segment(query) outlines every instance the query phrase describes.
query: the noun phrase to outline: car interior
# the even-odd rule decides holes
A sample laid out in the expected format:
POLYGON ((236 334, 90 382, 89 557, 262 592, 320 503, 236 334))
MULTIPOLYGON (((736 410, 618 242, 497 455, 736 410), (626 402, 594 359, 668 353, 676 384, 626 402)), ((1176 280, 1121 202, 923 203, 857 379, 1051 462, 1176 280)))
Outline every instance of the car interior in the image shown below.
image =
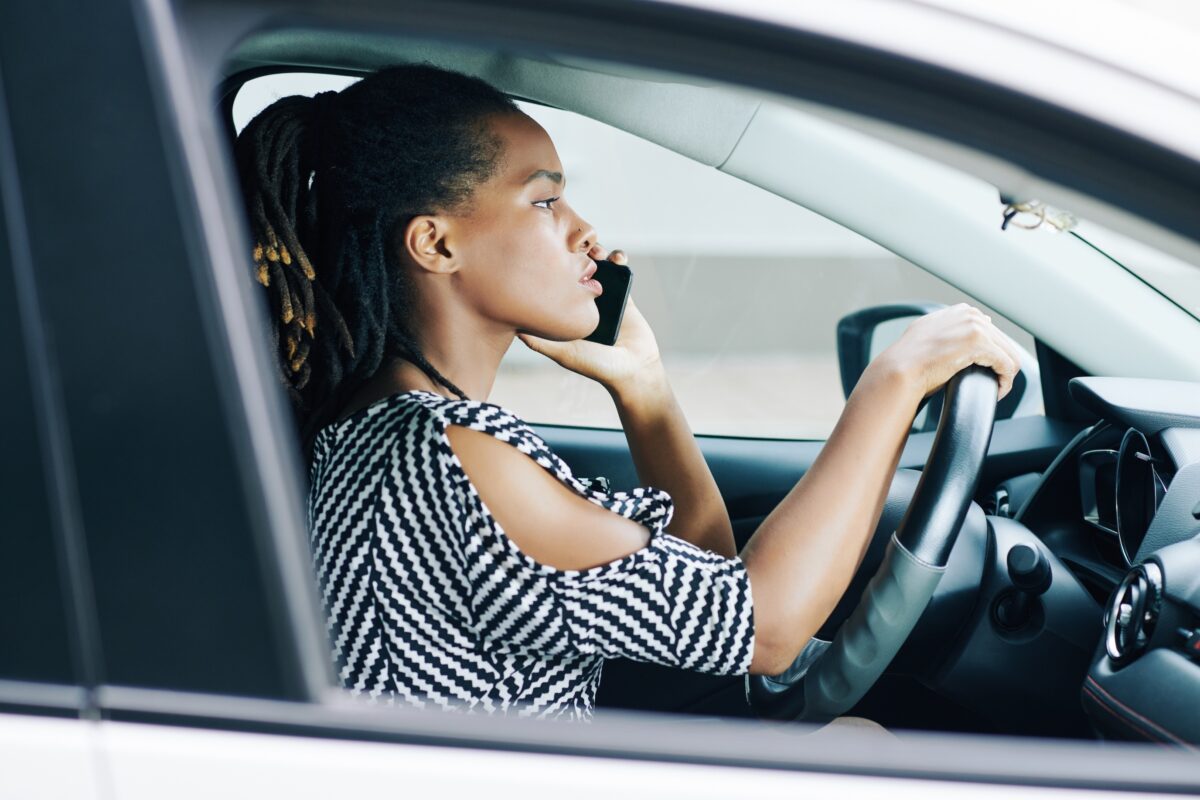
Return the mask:
MULTIPOLYGON (((211 119, 228 143, 236 133, 232 110, 245 83, 277 73, 360 75, 386 64, 425 61, 482 77, 521 101, 574 112, 642 138, 816 212, 881 245, 1006 315, 1035 338, 1021 385, 997 408, 988 410, 966 378, 934 398, 907 443, 869 552, 838 607, 793 670, 773 679, 718 678, 621 660, 606 666, 598 707, 712 716, 801 717, 816 701, 815 663, 853 660, 852 640, 872 630, 871 609, 886 615, 892 601, 870 582, 884 572, 892 532, 939 551, 945 571, 915 606, 911 630, 879 639, 896 650, 880 674, 858 677, 853 701, 839 712, 871 718, 890 728, 995 733, 1080 739, 1113 738, 1175 743, 1200 742, 1200 721, 1188 711, 1200 705, 1200 528, 1200 384, 1139 376, 1172 375, 1200 381, 1200 366, 1180 353, 1200 351, 1197 315, 1078 234, 1002 229, 1003 214, 1045 187, 1015 167, 942 142, 938 137, 828 105, 650 66, 534 50, 527 52, 384 32, 306 26, 302 20, 255 29, 226 49, 214 46, 210 79, 211 119), (1065 297, 1089 308, 1111 308, 1102 336, 1080 336, 1061 306, 1065 297), (959 177, 964 170, 988 182, 986 192, 959 177), (960 494, 962 513, 945 511, 960 494), (1042 413, 1017 410, 1036 401, 1042 413), (926 539, 944 527, 937 547, 926 539)), ((819 440, 703 435, 698 439, 727 506, 740 547, 813 462, 823 443, 819 440)), ((638 485, 622 431, 531 420, 538 432, 580 475, 605 477, 618 490, 638 485)), ((872 337, 884 322, 923 314, 924 306, 864 308, 838 326, 838 368, 847 395, 874 351, 872 337)), ((1151 232, 1099 199, 1071 210, 1125 231, 1151 232)), ((1171 237, 1162 248, 1187 256, 1171 237)))

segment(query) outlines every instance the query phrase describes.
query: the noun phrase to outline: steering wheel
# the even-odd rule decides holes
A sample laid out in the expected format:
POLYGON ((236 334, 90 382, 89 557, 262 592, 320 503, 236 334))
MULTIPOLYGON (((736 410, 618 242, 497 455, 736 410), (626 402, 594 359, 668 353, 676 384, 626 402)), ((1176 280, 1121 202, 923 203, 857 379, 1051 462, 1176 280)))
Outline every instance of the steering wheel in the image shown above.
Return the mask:
POLYGON ((949 380, 933 447, 906 513, 889 542, 882 562, 857 605, 828 646, 806 647, 789 670, 778 676, 747 675, 747 700, 759 717, 824 722, 847 711, 872 687, 909 636, 934 593, 971 502, 990 441, 996 410, 998 379, 990 369, 973 364, 949 380))

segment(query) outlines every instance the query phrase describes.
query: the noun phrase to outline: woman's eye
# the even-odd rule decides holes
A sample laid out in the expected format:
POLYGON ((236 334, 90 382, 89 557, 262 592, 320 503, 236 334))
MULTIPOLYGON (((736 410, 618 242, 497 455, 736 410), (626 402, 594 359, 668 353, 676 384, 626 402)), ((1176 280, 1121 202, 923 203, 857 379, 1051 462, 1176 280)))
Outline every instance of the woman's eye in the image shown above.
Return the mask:
POLYGON ((548 210, 553 210, 550 205, 560 199, 559 197, 547 198, 549 199, 534 202, 533 205, 538 206, 544 203, 548 205, 542 206, 548 210))

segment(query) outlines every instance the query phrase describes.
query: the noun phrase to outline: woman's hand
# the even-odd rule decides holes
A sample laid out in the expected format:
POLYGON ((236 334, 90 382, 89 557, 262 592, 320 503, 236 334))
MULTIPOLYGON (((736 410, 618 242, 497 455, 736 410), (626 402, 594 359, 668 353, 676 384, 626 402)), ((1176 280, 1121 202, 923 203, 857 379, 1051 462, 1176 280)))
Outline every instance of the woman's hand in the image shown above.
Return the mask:
MULTIPOLYGON (((611 391, 645 379, 658 379, 662 369, 659 350, 653 332, 631 298, 627 302, 616 344, 609 346, 581 339, 565 342, 559 342, 523 333, 517 335, 524 344, 570 370, 595 380, 611 391)), ((586 254, 594 260, 608 259, 617 264, 626 265, 628 260, 622 250, 607 251, 598 243, 586 254)))
MULTIPOLYGON (((675 512, 666 531, 701 548, 731 558, 737 553, 729 516, 716 483, 669 384, 652 330, 630 297, 627 303, 617 339, 613 347, 587 341, 556 342, 522 333, 518 335, 525 344, 571 370, 601 383, 609 391, 616 407, 640 484, 664 490, 675 502, 675 512)), ((622 266, 628 262, 624 253, 616 249, 610 253, 597 244, 587 254, 596 261, 606 258, 622 266)))
POLYGON ((901 337, 876 358, 868 368, 896 371, 905 376, 922 398, 935 392, 957 373, 971 364, 978 364, 991 368, 999 378, 998 400, 1002 398, 1011 390, 1014 378, 1020 367, 1020 354, 1015 344, 978 309, 964 302, 923 316, 913 322, 901 337))

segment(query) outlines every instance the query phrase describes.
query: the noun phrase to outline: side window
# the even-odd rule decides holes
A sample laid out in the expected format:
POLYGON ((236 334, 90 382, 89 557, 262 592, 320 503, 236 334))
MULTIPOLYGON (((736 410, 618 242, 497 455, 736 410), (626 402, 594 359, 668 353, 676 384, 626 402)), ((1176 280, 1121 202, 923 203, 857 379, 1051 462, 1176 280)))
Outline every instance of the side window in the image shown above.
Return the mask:
MULTIPOLYGON (((695 433, 770 438, 824 439, 830 433, 844 406, 835 335, 840 318, 866 307, 899 302, 978 303, 938 278, 838 224, 747 183, 621 131, 573 113, 525 103, 522 108, 549 132, 569 177, 567 195, 573 208, 593 225, 603 246, 626 250, 634 274, 633 297, 653 329, 676 395, 695 433)), ((620 424, 608 394, 593 382, 567 371, 515 341, 505 358, 490 398, 535 423, 617 428, 620 424)), ((989 310, 1004 330, 1032 354, 1033 337, 989 310)), ((890 326, 877 332, 877 338, 899 333, 890 326)), ((1017 413, 1041 413, 1037 404, 1017 413)))
MULTIPOLYGON (((622 131, 574 113, 523 102, 520 107, 549 131, 567 174, 569 203, 594 226, 604 247, 626 250, 634 274, 633 297, 654 331, 676 395, 696 434, 821 440, 829 435, 845 404, 838 362, 836 330, 841 317, 868 307, 894 303, 979 303, 940 279, 840 225, 750 184, 622 131)), ((617 429, 621 424, 608 394, 596 383, 569 372, 515 340, 502 363, 489 400, 510 407, 532 423, 617 429)), ((250 80, 239 92, 232 108, 238 131, 259 111, 281 96, 341 89, 354 77, 289 72, 250 80)), ((1015 341, 1033 354, 1034 338, 992 310, 982 306, 1015 341)), ((881 339, 900 335, 903 321, 883 323, 872 342, 874 353, 881 339)), ((1015 414, 1041 413, 1040 393, 1032 390, 1015 414)))
POLYGON ((32 388, 30 358, 22 328, 23 313, 13 269, 9 224, 13 218, 4 207, 13 175, 5 173, 6 132, 0 128, 0 375, 4 375, 4 389, 0 394, 0 418, 4 427, 3 445, 0 449, 0 506, 3 554, 0 558, 0 650, 0 679, 68 684, 74 681, 69 643, 64 592, 53 531, 32 388))

